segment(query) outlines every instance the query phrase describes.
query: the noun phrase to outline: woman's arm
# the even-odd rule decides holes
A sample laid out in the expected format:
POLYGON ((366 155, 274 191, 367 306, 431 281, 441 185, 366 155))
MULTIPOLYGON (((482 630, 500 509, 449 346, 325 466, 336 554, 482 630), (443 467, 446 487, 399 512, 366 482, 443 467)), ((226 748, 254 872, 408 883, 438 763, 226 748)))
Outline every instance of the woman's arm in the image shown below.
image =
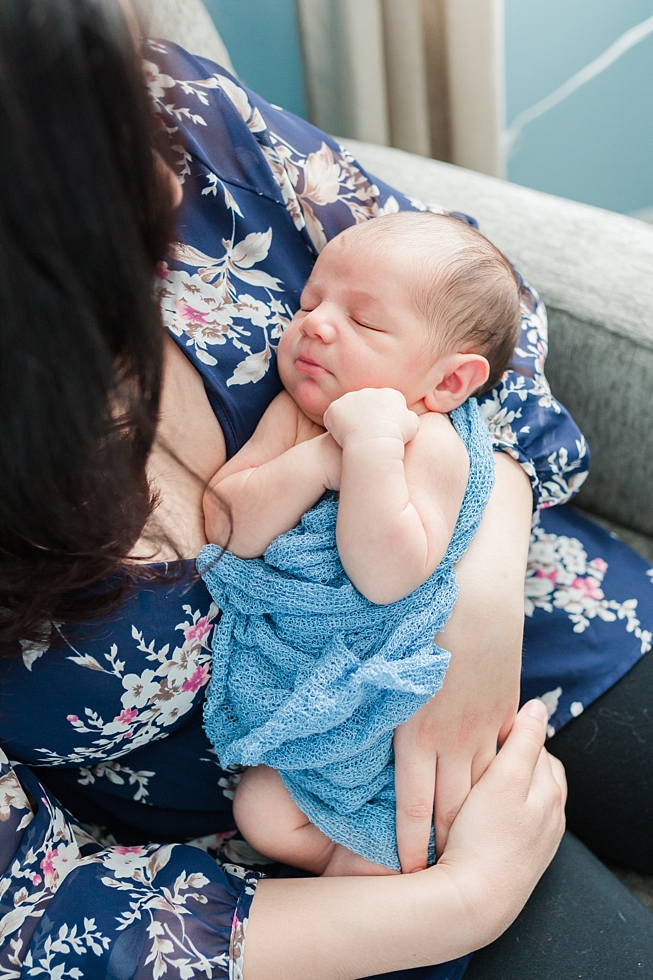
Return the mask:
POLYGON ((544 705, 530 701, 519 715, 503 748, 470 794, 452 828, 447 849, 438 865, 418 874, 386 877, 270 880, 260 882, 251 908, 244 962, 244 980, 347 980, 453 960, 496 939, 513 921, 555 853, 564 829, 565 778, 561 764, 542 749, 547 721, 544 705))
POLYGON ((396 763, 397 829, 400 860, 405 871, 425 867, 429 835, 435 806, 436 845, 440 854, 445 845, 449 828, 470 790, 495 756, 496 748, 511 727, 518 706, 523 626, 523 589, 531 519, 531 491, 526 476, 517 463, 505 454, 495 454, 495 486, 480 528, 469 549, 457 568, 460 595, 446 629, 437 642, 453 653, 442 690, 414 716, 396 730, 394 740, 396 763))
POLYGON ((14 980, 23 975, 104 980, 117 975, 146 980, 167 976, 207 974, 214 978, 234 976, 239 967, 243 934, 259 875, 245 874, 240 877, 225 873, 208 854, 186 845, 169 844, 126 847, 103 847, 76 825, 31 771, 22 765, 11 766, 0 751, 0 975, 6 980, 14 980))

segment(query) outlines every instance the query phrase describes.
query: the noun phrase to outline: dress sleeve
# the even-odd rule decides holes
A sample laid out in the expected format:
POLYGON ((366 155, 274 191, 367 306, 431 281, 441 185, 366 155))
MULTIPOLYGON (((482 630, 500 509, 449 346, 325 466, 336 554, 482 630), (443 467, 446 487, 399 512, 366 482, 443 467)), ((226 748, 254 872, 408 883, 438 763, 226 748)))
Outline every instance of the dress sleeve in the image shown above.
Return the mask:
POLYGON ((20 764, 12 767, 0 751, 0 979, 15 980, 23 976, 102 980, 111 977, 157 980, 164 974, 188 978, 201 975, 241 980, 245 933, 258 875, 244 874, 231 865, 221 869, 209 855, 193 847, 173 844, 126 847, 102 847, 75 824, 29 770, 20 764))
MULTIPOLYGON (((294 226, 315 255, 326 242, 348 226, 382 214, 411 209, 442 211, 435 206, 421 203, 368 174, 347 149, 309 123, 258 97, 217 65, 192 56, 172 44, 152 42, 150 76, 152 91, 163 113, 169 115, 175 134, 181 134, 177 149, 199 157, 216 176, 235 186, 249 185, 258 194, 284 205, 294 226), (181 92, 187 103, 173 102, 172 93, 181 92), (232 112, 223 109, 225 97, 232 112)), ((522 296, 522 330, 510 369, 494 389, 483 396, 482 405, 496 451, 507 452, 520 463, 530 479, 535 507, 548 507, 568 501, 580 488, 589 470, 589 453, 585 440, 570 414, 553 398, 543 370, 547 351, 547 321, 545 308, 535 291, 520 279, 522 296)), ((472 217, 456 214, 476 226, 472 217)))

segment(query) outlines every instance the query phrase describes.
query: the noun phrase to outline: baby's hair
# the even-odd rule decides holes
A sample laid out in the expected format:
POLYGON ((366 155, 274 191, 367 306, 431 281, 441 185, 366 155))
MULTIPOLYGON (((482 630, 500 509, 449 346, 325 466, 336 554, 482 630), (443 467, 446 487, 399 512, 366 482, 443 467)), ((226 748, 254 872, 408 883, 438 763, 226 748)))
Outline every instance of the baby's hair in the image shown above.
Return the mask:
POLYGON ((452 215, 427 211, 413 212, 408 211, 384 216, 358 225, 352 243, 357 239, 367 247, 375 244, 385 250, 389 245, 397 251, 397 256, 411 262, 411 269, 414 273, 413 300, 418 311, 434 329, 432 350, 437 357, 463 345, 466 352, 481 354, 487 359, 490 367, 489 376, 482 390, 488 390, 498 382, 508 367, 519 335, 521 319, 520 283, 514 269, 502 253, 482 233, 462 219, 452 215))

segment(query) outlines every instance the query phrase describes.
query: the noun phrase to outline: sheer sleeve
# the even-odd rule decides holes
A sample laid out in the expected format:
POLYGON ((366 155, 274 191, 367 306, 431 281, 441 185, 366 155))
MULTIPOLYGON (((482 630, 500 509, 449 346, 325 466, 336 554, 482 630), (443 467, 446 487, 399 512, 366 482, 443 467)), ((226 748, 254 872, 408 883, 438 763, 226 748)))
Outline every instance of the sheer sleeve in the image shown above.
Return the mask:
POLYGON ((24 765, 11 766, 0 752, 0 979, 7 980, 23 976, 96 980, 119 977, 152 980, 165 974, 188 978, 199 975, 240 980, 248 914, 258 877, 229 866, 222 869, 205 853, 191 846, 171 844, 130 847, 102 847, 82 831, 24 765))
MULTIPOLYGON (((259 205, 248 200, 249 218, 253 209, 264 213, 264 200, 280 205, 306 246, 315 256, 327 241, 349 225, 382 214, 408 209, 425 210, 426 206, 369 175, 343 146, 310 124, 255 95, 217 65, 195 57, 167 42, 151 42, 149 68, 151 91, 176 140, 173 148, 182 156, 178 174, 196 179, 190 160, 200 161, 209 180, 201 195, 216 195, 219 184, 224 194, 224 210, 243 216, 237 197, 243 187, 259 196, 259 205)), ((568 412, 552 396, 543 370, 547 351, 547 325, 545 307, 533 289, 522 282, 522 330, 511 368, 496 387, 483 397, 483 410, 497 450, 511 454, 521 465, 531 481, 535 507, 548 507, 569 500, 579 489, 588 473, 589 455, 585 440, 568 412)), ((197 223, 205 198, 190 196, 187 226, 197 223)), ((458 215, 473 224, 470 217, 458 215)))

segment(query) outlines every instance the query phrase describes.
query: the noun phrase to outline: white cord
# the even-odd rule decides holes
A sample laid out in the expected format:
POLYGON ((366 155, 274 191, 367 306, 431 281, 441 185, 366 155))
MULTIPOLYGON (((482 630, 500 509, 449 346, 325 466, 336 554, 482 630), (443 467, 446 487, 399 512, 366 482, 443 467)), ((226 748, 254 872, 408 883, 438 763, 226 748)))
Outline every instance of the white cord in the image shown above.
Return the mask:
POLYGON ((629 50, 653 33, 653 15, 647 19, 624 33, 600 55, 547 96, 529 108, 517 114, 503 134, 502 141, 506 160, 513 156, 525 126, 546 113, 556 106, 578 89, 604 71, 629 50))

